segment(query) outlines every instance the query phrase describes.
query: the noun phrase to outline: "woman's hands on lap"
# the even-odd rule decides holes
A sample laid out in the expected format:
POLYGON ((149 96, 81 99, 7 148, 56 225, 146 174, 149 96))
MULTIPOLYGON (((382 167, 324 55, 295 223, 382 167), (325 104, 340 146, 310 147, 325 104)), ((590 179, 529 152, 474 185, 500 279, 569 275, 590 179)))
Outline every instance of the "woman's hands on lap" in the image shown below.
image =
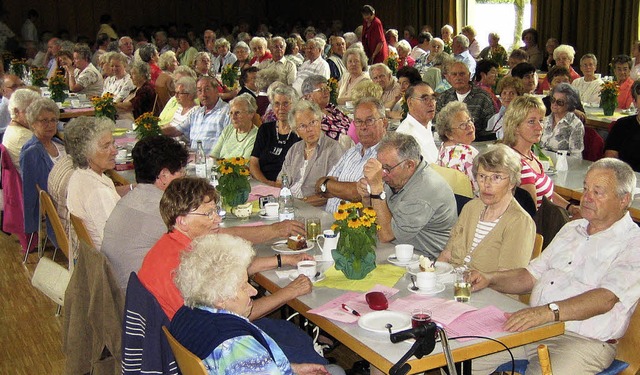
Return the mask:
POLYGON ((301 375, 311 375, 330 374, 324 366, 325 365, 307 363, 305 364, 291 364, 292 369, 294 374, 301 375))

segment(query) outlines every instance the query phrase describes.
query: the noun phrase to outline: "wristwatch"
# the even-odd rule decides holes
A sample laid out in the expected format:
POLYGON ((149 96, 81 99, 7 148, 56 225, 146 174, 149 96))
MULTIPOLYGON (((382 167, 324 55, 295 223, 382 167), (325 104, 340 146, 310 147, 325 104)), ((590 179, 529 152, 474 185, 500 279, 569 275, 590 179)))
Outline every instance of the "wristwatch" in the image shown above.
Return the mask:
POLYGON ((386 194, 383 190, 380 194, 372 194, 371 193, 370 198, 374 199, 385 200, 386 198, 386 194))
POLYGON ((560 317, 559 306, 555 303, 549 303, 548 306, 549 309, 554 313, 555 321, 560 321, 560 317))
POLYGON ((319 188, 321 193, 326 193, 327 191, 327 183, 330 179, 331 178, 326 178, 322 183, 319 188))

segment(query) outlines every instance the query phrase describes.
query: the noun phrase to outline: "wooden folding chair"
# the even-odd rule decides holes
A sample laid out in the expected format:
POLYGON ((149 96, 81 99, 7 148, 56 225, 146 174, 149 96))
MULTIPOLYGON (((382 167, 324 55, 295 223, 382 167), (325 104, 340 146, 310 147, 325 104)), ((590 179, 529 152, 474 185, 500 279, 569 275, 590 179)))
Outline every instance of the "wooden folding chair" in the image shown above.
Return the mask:
POLYGON ((131 184, 131 182, 114 170, 106 170, 104 173, 113 181, 116 186, 125 186, 131 184))
POLYGON ((68 259, 70 259, 69 240, 66 232, 51 198, 49 194, 38 186, 37 188, 39 192, 40 208, 44 215, 49 221, 53 229, 58 247, 68 259))
POLYGON ((636 375, 640 370, 640 356, 638 353, 638 347, 640 347, 640 309, 636 308, 631 318, 630 323, 624 336, 618 342, 616 359, 614 361, 609 367, 598 375, 611 375, 615 374, 628 375, 636 375))
POLYGON ((82 220, 78 217, 70 213, 70 220, 74 230, 79 240, 85 242, 93 248, 96 248, 95 244, 94 244, 88 231, 82 220))
MULTIPOLYGON (((541 253, 544 240, 543 236, 539 234, 536 234, 531 259, 532 260, 538 257, 541 253)), ((519 296, 519 299, 522 303, 529 304, 530 294, 524 294, 519 296)))
POLYGON ((176 340, 165 326, 162 326, 162 330, 166 336, 173 353, 175 357, 181 372, 184 375, 207 375, 208 373, 201 359, 187 349, 176 340))

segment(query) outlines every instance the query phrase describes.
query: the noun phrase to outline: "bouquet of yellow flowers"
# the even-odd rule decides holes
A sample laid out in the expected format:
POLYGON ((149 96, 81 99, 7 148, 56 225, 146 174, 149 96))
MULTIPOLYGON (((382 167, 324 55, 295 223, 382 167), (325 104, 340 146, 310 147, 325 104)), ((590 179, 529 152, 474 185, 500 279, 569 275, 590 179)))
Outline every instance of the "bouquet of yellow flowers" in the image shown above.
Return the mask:
POLYGON ((362 279, 376 267, 375 261, 376 257, 375 251, 377 230, 379 229, 377 222, 377 215, 374 209, 370 207, 364 207, 362 203, 353 203, 341 201, 337 211, 334 214, 335 221, 331 228, 333 230, 340 233, 340 235, 336 249, 332 251, 332 255, 335 261, 335 266, 337 270, 341 270, 348 279, 362 279))
POLYGON ((152 112, 146 112, 136 118, 134 122, 135 126, 135 130, 137 134, 137 138, 140 140, 150 136, 161 135, 161 129, 159 125, 159 117, 154 116, 152 112))
POLYGON ((607 81, 601 84, 600 97, 600 107, 603 108, 604 114, 607 116, 611 116, 615 110, 618 104, 617 97, 618 99, 619 89, 617 81, 607 81))
POLYGON ((95 113, 95 117, 106 117, 115 122, 116 116, 116 109, 113 94, 108 92, 99 97, 92 97, 91 100, 95 113))
POLYGON ((223 203, 233 207, 237 206, 246 202, 248 198, 251 188, 248 178, 249 174, 248 164, 248 160, 242 157, 234 157, 226 159, 218 159, 216 170, 220 177, 218 179, 218 189, 223 199, 223 203))
POLYGON ((335 105, 337 104, 338 92, 338 81, 335 77, 331 77, 328 81, 328 86, 330 90, 330 103, 334 104, 335 105))
POLYGON ((385 60, 385 64, 389 67, 392 72, 393 75, 395 76, 397 72, 399 63, 399 59, 397 54, 393 52, 390 52, 387 59, 385 60))
POLYGON ((56 74, 49 79, 49 90, 51 95, 51 99, 57 102, 64 102, 67 96, 64 90, 68 90, 68 87, 64 75, 56 74))
POLYGON ((33 66, 35 67, 31 67, 32 84, 35 86, 40 87, 45 86, 44 82, 46 77, 46 70, 45 68, 37 67, 33 66))
POLYGON ((224 86, 231 90, 236 88, 237 82, 240 72, 239 67, 234 67, 230 64, 228 64, 222 68, 221 75, 221 80, 224 86))

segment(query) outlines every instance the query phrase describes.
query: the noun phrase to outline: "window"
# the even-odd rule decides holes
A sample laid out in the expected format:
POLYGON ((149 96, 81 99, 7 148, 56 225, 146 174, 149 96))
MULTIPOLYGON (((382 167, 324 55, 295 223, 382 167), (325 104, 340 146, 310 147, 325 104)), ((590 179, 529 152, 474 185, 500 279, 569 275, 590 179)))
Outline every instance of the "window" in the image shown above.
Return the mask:
POLYGON ((475 29, 477 34, 476 38, 481 49, 488 46, 488 34, 494 32, 500 34, 500 44, 508 51, 512 51, 514 44, 518 47, 523 45, 520 37, 523 30, 531 27, 531 17, 532 13, 530 0, 466 0, 466 18, 466 24, 472 25, 475 29))

